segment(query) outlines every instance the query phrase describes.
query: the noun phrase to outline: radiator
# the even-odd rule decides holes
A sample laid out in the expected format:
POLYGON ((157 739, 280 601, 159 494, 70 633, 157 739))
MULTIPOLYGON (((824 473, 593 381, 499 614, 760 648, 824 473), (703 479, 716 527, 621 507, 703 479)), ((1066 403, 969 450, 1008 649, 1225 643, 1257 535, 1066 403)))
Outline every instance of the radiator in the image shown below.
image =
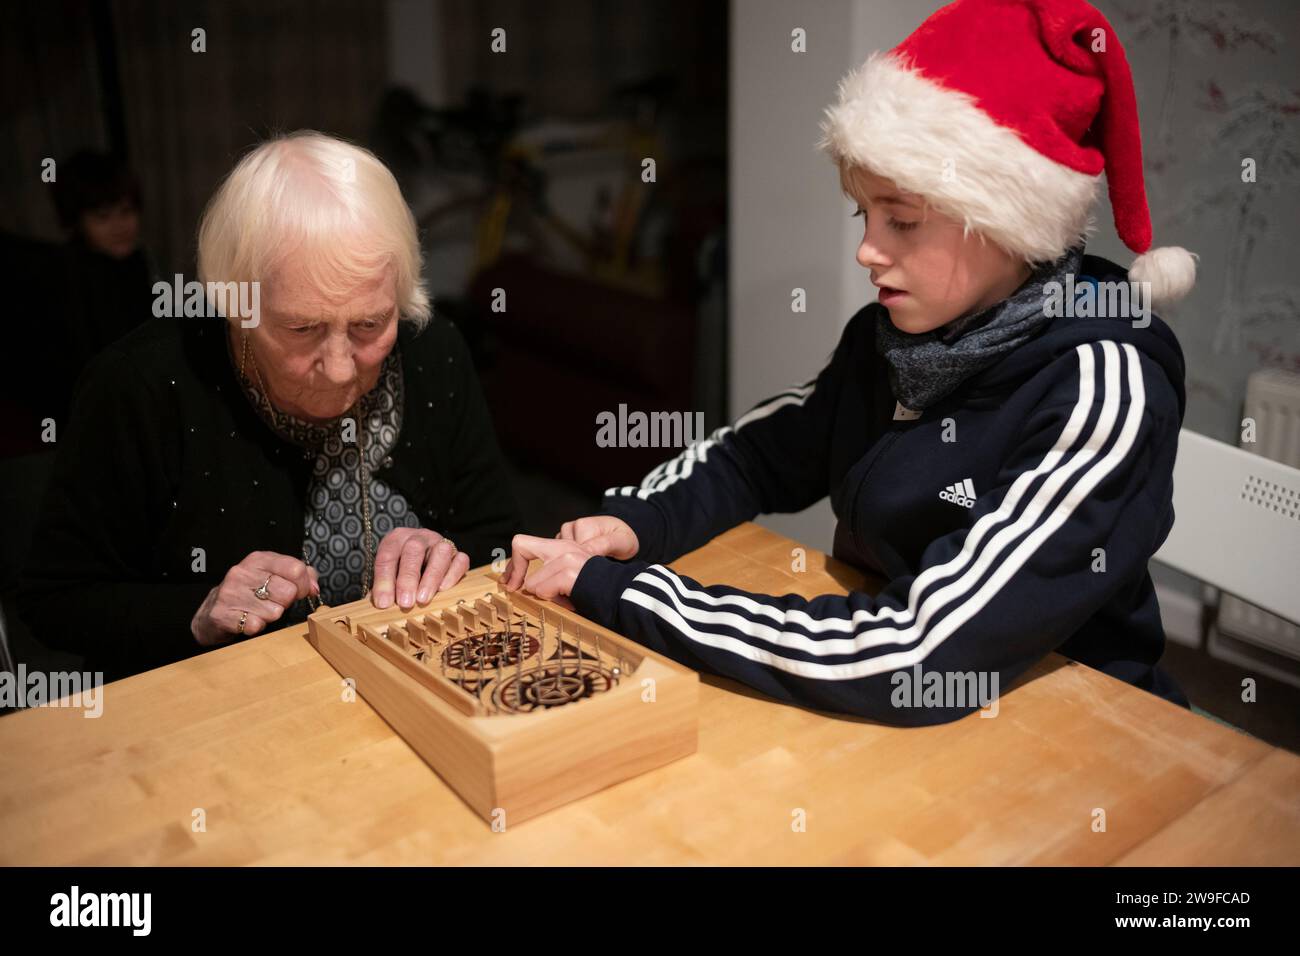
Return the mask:
MULTIPOLYGON (((1241 442, 1242 449, 1300 469, 1300 376, 1280 369, 1267 369, 1252 373, 1248 378, 1243 417, 1255 419, 1255 442, 1241 442)), ((1300 661, 1300 627, 1225 593, 1221 598, 1217 622, 1218 630, 1227 636, 1300 661)))

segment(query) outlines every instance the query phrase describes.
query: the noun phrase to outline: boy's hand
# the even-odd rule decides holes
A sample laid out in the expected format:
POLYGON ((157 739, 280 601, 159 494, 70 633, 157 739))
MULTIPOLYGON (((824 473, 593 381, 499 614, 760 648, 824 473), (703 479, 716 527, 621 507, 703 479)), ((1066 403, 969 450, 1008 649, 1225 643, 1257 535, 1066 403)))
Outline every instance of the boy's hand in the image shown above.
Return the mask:
POLYGON ((514 591, 521 586, 543 600, 550 600, 570 609, 574 607, 568 599, 578 576, 591 555, 575 542, 522 535, 516 535, 512 541, 512 556, 502 580, 507 590, 514 591), (530 574, 528 570, 529 562, 539 558, 545 563, 530 574))
POLYGON ((620 560, 633 558, 639 552, 639 541, 634 531, 623 520, 610 516, 592 516, 565 522, 556 536, 559 540, 576 542, 590 555, 606 556, 620 560))

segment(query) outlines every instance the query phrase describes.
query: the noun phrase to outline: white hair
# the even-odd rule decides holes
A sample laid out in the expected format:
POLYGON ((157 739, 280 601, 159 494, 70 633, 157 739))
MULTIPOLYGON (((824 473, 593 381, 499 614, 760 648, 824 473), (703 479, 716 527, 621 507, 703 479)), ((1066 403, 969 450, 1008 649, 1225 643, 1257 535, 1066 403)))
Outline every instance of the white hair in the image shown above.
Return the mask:
POLYGON ((371 151, 315 131, 306 130, 276 137, 256 147, 237 164, 208 203, 201 220, 198 235, 198 267, 200 282, 267 281, 287 256, 304 256, 309 277, 325 296, 337 295, 391 266, 395 274, 399 316, 423 327, 431 313, 428 293, 421 274, 422 256, 415 219, 390 171, 371 151))

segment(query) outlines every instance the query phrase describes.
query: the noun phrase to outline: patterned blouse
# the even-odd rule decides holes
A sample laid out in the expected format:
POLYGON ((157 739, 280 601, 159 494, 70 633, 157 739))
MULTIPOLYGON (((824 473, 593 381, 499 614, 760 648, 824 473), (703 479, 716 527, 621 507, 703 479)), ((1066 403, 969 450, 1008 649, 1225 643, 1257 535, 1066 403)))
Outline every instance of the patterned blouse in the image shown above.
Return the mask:
MULTIPOLYGON (((343 425, 348 415, 324 425, 307 422, 273 409, 254 381, 244 378, 245 393, 261 417, 281 436, 315 457, 304 523, 303 560, 318 572, 322 602, 334 606, 363 598, 365 550, 356 443, 343 440, 343 425)), ((420 527, 419 520, 404 497, 375 474, 396 444, 401 431, 403 410, 403 373, 397 346, 384 361, 377 385, 361 399, 359 428, 369 470, 369 506, 372 528, 372 543, 376 548, 385 535, 396 527, 420 527)))

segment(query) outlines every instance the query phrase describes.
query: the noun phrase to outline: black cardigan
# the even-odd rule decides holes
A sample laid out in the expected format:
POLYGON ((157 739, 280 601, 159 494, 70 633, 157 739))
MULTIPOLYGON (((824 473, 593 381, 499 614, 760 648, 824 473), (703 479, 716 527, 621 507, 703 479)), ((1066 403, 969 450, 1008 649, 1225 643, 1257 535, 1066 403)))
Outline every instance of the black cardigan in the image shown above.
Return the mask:
MULTIPOLYGON (((204 598, 232 566, 256 549, 301 556, 312 456, 274 434, 241 394, 228 354, 223 319, 162 319, 149 321, 95 358, 78 385, 70 419, 58 439, 58 457, 18 596, 18 610, 35 635, 47 645, 86 655, 86 667, 113 679, 200 653, 189 624, 204 598)), ((418 333, 403 322, 398 341, 404 374, 404 417, 397 445, 376 473, 406 498, 424 526, 449 535, 475 566, 493 560, 493 549, 507 549, 518 519, 508 477, 477 376, 459 331, 437 317, 418 333)), ((272 629, 294 621, 288 613, 272 629)))

